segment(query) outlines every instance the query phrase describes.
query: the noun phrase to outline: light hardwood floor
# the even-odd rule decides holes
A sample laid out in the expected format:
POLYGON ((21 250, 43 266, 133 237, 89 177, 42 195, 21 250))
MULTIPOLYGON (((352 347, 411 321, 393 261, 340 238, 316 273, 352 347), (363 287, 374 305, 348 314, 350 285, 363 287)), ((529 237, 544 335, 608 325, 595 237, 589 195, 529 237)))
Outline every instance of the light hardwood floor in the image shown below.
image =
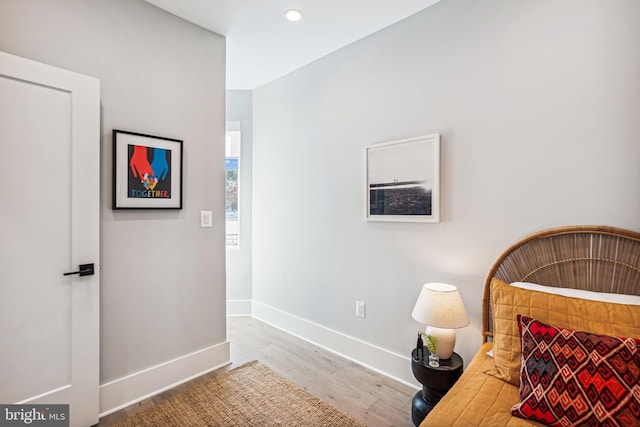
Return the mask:
POLYGON ((228 317, 228 335, 231 345, 232 364, 100 419, 99 427, 109 426, 141 410, 154 405, 170 397, 187 390, 204 381, 252 360, 257 360, 321 399, 331 404, 371 427, 383 426, 404 427, 414 426, 411 420, 411 400, 416 390, 311 344, 250 317, 228 317))

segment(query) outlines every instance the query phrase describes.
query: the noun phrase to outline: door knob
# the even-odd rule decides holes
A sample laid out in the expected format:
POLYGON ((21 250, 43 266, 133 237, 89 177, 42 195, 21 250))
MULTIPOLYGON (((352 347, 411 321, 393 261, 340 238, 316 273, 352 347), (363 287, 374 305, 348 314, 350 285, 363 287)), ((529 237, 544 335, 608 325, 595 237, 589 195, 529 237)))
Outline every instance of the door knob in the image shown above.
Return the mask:
POLYGON ((80 264, 79 267, 79 271, 69 272, 63 273, 64 276, 73 275, 77 274, 81 276, 92 275, 94 275, 94 265, 95 264, 92 263, 88 264, 80 264))

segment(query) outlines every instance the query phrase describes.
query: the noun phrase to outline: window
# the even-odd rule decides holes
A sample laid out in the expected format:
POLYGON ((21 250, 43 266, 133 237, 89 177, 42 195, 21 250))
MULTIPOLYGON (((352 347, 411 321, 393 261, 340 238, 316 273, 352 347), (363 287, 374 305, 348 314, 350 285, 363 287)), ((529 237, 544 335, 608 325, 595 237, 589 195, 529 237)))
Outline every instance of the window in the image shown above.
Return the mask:
POLYGON ((240 149, 241 133, 238 129, 237 131, 226 131, 225 149, 226 159, 225 163, 226 183, 226 199, 225 203, 226 219, 226 247, 239 247, 239 184, 240 162, 240 149))

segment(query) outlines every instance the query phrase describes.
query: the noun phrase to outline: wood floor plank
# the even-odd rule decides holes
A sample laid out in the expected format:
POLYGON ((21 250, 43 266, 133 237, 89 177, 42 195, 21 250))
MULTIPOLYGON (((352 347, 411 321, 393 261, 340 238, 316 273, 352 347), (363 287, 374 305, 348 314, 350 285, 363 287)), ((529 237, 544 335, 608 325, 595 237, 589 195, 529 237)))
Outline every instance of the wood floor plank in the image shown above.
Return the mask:
POLYGON ((97 427, 107 427, 147 407, 153 406, 206 380, 252 360, 258 360, 278 373, 319 398, 361 421, 371 427, 411 427, 411 400, 416 390, 339 356, 271 326, 251 317, 234 316, 228 318, 228 334, 231 345, 232 364, 152 397, 101 419, 97 427))

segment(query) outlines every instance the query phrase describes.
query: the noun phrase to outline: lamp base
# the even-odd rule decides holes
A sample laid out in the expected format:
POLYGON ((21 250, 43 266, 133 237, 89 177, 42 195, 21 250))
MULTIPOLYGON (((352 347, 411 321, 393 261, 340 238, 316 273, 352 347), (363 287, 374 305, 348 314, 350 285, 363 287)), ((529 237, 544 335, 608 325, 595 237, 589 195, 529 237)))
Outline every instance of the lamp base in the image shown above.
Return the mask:
POLYGON ((435 327, 429 326, 426 331, 427 334, 436 337, 436 355, 441 359, 449 359, 453 353, 456 338, 454 329, 437 328, 435 327))

